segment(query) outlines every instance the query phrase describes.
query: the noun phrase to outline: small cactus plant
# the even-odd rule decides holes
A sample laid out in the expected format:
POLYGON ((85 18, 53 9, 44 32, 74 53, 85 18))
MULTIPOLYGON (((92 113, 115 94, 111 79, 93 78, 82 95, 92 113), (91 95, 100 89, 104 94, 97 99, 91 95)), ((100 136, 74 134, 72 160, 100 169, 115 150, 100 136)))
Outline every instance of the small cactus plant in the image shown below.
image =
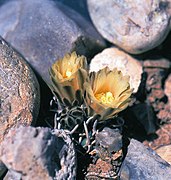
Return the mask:
POLYGON ((52 82, 52 86, 51 88, 55 96, 58 106, 55 117, 55 127, 59 129, 64 129, 73 135, 75 141, 80 144, 89 152, 95 144, 95 136, 97 132, 101 129, 105 127, 106 122, 110 121, 111 123, 115 121, 115 118, 119 112, 125 109, 129 105, 130 99, 132 93, 132 89, 130 89, 129 78, 128 76, 123 76, 121 71, 118 71, 116 68, 110 71, 107 67, 97 72, 93 72, 89 73, 88 70, 86 57, 82 56, 78 56, 74 51, 73 53, 65 55, 63 59, 60 59, 53 64, 50 70, 50 75, 52 82))

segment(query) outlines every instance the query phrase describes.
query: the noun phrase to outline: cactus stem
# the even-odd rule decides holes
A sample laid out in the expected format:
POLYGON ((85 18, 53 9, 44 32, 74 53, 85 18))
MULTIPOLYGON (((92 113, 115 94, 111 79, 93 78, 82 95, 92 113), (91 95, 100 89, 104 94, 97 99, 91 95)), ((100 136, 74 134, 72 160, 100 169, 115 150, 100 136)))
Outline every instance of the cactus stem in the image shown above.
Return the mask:
POLYGON ((86 136, 86 145, 87 147, 90 143, 90 140, 88 132, 88 129, 86 124, 84 120, 84 125, 83 123, 84 127, 86 136))
POLYGON ((78 123, 70 132, 70 134, 72 134, 76 131, 79 126, 78 123))
POLYGON ((86 120, 86 125, 88 125, 93 118, 93 116, 92 116, 86 120))
POLYGON ((97 119, 96 119, 93 125, 92 136, 94 136, 96 134, 97 130, 97 126, 98 122, 97 119))

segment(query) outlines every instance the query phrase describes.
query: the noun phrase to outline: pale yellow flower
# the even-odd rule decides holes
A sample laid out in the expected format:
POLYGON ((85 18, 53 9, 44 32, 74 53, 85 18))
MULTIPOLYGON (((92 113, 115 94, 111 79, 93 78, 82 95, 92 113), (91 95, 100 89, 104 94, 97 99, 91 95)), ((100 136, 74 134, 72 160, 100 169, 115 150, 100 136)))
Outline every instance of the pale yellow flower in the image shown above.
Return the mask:
POLYGON ((77 55, 74 51, 72 54, 66 54, 63 59, 60 59, 55 62, 52 66, 50 70, 50 74, 52 82, 52 86, 53 91, 56 95, 60 102, 67 105, 71 105, 76 99, 80 105, 81 104, 83 99, 82 97, 83 93, 83 83, 86 81, 87 77, 87 62, 86 57, 77 55))
POLYGON ((123 76, 121 72, 116 69, 116 68, 111 71, 108 67, 105 68, 97 72, 91 72, 90 75, 90 82, 85 82, 84 86, 86 94, 85 98, 86 100, 85 101, 88 107, 88 112, 90 116, 97 114, 101 116, 99 120, 104 120, 109 119, 116 115, 121 111, 125 109, 129 104, 130 100, 130 97, 132 93, 132 89, 130 89, 129 78, 129 76, 123 76))

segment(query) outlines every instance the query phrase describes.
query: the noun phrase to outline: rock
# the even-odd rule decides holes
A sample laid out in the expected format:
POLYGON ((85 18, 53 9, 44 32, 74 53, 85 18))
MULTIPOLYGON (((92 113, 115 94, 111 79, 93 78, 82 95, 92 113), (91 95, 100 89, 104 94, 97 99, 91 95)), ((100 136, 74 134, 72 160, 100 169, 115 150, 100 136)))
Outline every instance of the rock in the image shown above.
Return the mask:
POLYGON ((160 119, 161 123, 161 124, 166 123, 171 123, 171 105, 170 107, 169 103, 163 105, 165 106, 161 108, 157 115, 158 119, 160 119))
POLYGON ((116 179, 118 173, 123 159, 123 151, 122 147, 123 147, 122 137, 121 133, 119 129, 115 127, 115 128, 104 127, 102 131, 96 133, 95 138, 96 144, 95 149, 89 153, 93 156, 91 157, 96 157, 96 160, 91 162, 87 168, 85 175, 85 179, 89 180, 96 179, 116 179))
POLYGON ((153 89, 162 89, 162 82, 163 80, 166 76, 167 75, 165 70, 163 69, 157 68, 153 67, 155 68, 144 68, 144 70, 147 74, 146 89, 148 89, 146 90, 150 92, 152 88, 153 89))
POLYGON ((153 59, 146 60, 143 62, 143 66, 146 68, 154 68, 169 69, 171 67, 171 63, 168 59, 162 58, 156 58, 155 60, 153 59))
POLYGON ((90 164, 88 168, 87 167, 87 171, 85 177, 86 180, 95 180, 106 179, 110 179, 114 180, 118 178, 117 177, 115 171, 115 170, 112 164, 112 160, 110 158, 109 161, 105 161, 101 159, 98 159, 95 164, 90 164))
POLYGON ((138 125, 145 130, 146 134, 150 134, 155 133, 156 129, 156 126, 155 117, 153 109, 150 104, 146 103, 138 103, 129 108, 124 117, 127 122, 124 122, 129 125, 126 125, 131 127, 129 128, 131 133, 135 131, 134 130, 137 130, 137 128, 135 129, 134 125, 136 124, 140 124, 138 125))
POLYGON ((169 124, 165 123, 164 125, 155 132, 155 136, 152 137, 154 138, 148 141, 146 140, 142 143, 145 145, 153 149, 154 150, 158 148, 162 145, 168 145, 171 141, 171 133, 170 135, 171 124, 169 124))
POLYGON ((104 38, 120 47, 126 51, 130 53, 136 54, 144 52, 149 50, 159 45, 166 37, 169 32, 170 28, 170 14, 168 11, 168 6, 169 2, 160 0, 156 1, 151 0, 133 1, 127 0, 119 1, 103 0, 105 1, 92 0, 88 0, 88 7, 91 18, 98 31, 102 34, 104 38))
POLYGON ((21 174, 14 171, 8 171, 3 179, 4 180, 21 180, 22 177, 21 174))
POLYGON ((115 47, 111 47, 113 48, 108 48, 104 50, 100 53, 95 56, 91 61, 90 66, 90 71, 97 71, 107 66, 111 69, 116 68, 122 71, 123 75, 129 75, 130 77, 130 87, 134 89, 134 93, 138 91, 138 88, 140 84, 141 80, 141 76, 143 71, 141 63, 137 60, 123 51, 115 47))
MULTIPOLYGON (((114 129, 113 129, 106 127, 104 129, 96 134, 96 139, 95 137, 96 143, 97 148, 98 150, 102 150, 109 153, 115 152, 119 151, 122 147, 122 136, 118 128, 114 129)), ((101 155, 103 153, 102 151, 101 155)))
POLYGON ((171 145, 169 144, 170 145, 165 145, 160 147, 156 149, 156 153, 163 159, 171 165, 171 153, 170 155, 171 149, 171 145))
POLYGON ((52 131, 48 128, 21 127, 11 129, 2 143, 0 150, 0 157, 1 161, 5 164, 9 171, 8 176, 13 177, 17 177, 16 180, 21 179, 42 179, 46 180, 53 179, 74 179, 76 175, 76 156, 73 143, 68 135, 62 130, 56 130, 52 131))
POLYGON ((90 19, 88 11, 87 6, 86 0, 80 0, 82 1, 78 0, 68 0, 70 1, 66 0, 57 0, 55 1, 61 2, 61 3, 66 5, 67 6, 68 6, 76 11, 89 21, 90 19))
POLYGON ((95 54, 102 49, 105 45, 104 41, 92 26, 81 16, 73 10, 68 8, 68 7, 53 1, 47 0, 36 0, 23 1, 14 0, 12 1, 8 1, 0 7, 0 34, 18 50, 45 81, 49 84, 49 74, 48 70, 54 62, 58 59, 63 57, 67 52, 75 51, 80 54, 90 57, 95 54))
POLYGON ((171 73, 167 78, 165 82, 164 91, 164 92, 166 95, 168 99, 168 101, 170 108, 170 112, 171 110, 171 73))
POLYGON ((0 84, 1 82, 0 91, 0 105, 1 103, 0 112, 0 144, 5 134, 9 131, 9 129, 20 124, 26 125, 35 124, 37 116, 38 116, 40 100, 39 85, 35 76, 32 70, 20 54, 16 52, 13 48, 0 37, 0 84))
POLYGON ((121 167, 120 174, 120 179, 122 180, 126 180, 130 179, 131 180, 140 180, 144 179, 157 180, 170 180, 171 178, 171 167, 167 162, 162 159, 152 150, 146 147, 141 143, 133 139, 132 139, 128 147, 128 151, 124 161, 121 167))
POLYGON ((164 108, 167 97, 166 96, 167 92, 166 94, 163 87, 164 82, 168 75, 170 67, 171 67, 171 62, 167 59, 166 59, 159 57, 152 57, 154 58, 146 59, 143 63, 144 71, 147 75, 146 86, 147 94, 147 98, 148 100, 152 105, 155 111, 158 112, 164 108))

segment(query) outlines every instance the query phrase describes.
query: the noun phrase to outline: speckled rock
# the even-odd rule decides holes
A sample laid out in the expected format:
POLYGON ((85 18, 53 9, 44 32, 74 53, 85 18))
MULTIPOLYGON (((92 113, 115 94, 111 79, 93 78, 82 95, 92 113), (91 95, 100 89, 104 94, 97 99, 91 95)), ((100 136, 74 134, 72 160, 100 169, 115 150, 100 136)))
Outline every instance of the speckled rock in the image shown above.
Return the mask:
POLYGON ((148 180, 170 180, 171 178, 171 165, 169 164, 157 155, 155 151, 146 147, 141 143, 136 140, 132 139, 128 147, 128 151, 124 161, 121 167, 120 174, 120 179, 123 180, 143 180, 141 179, 148 180))
POLYGON ((120 70, 121 70, 124 75, 129 75, 130 77, 130 82, 131 88, 135 89, 133 91, 134 93, 137 92, 139 86, 141 81, 141 76, 143 71, 141 63, 137 60, 123 51, 115 47, 111 47, 113 48, 108 48, 104 50, 100 53, 95 56, 91 61, 90 66, 90 71, 97 71, 107 66, 111 69, 116 68, 120 70))
POLYGON ((97 0, 87 0, 88 4, 88 8, 93 22, 97 29, 102 34, 104 38, 120 47, 130 53, 136 54, 144 52, 149 50, 159 45, 166 37, 170 30, 170 12, 168 11, 169 5, 169 1, 163 0, 154 1, 152 0, 131 1, 129 0, 105 0, 101 1, 97 0))
POLYGON ((35 76, 32 70, 20 54, 18 53, 8 44, 0 37, 0 104, 1 102, 0 111, 0 143, 4 136, 8 131, 11 127, 16 126, 20 124, 27 125, 34 124, 36 120, 39 110, 40 98, 39 89, 39 85, 35 76))
POLYGON ((17 180, 24 179, 22 180, 39 179, 48 180, 53 179, 57 179, 62 180, 67 179, 72 180, 70 179, 75 179, 76 173, 76 157, 73 143, 69 136, 62 130, 56 130, 52 131, 48 128, 21 127, 11 129, 5 138, 0 148, 0 158, 4 164, 5 164, 9 171, 5 179, 13 179, 17 180))
POLYGON ((23 0, 20 1, 16 0, 8 1, 0 7, 0 34, 18 50, 26 59, 44 80, 49 83, 49 74, 48 70, 53 63, 58 59, 63 57, 67 53, 75 50, 78 54, 82 54, 90 57, 102 49, 105 45, 104 41, 94 28, 81 16, 73 10, 68 8, 68 7, 53 1, 47 0, 31 0, 27 1, 23 0))

